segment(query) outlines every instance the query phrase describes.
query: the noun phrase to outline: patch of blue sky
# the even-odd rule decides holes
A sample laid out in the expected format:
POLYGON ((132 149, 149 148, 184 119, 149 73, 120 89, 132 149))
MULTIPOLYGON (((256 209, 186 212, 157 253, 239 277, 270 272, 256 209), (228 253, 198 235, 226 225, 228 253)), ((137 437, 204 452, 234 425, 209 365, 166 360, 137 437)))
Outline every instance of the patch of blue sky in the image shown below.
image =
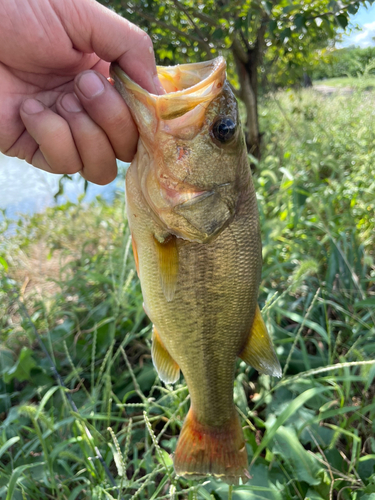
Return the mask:
POLYGON ((375 4, 371 5, 366 1, 366 5, 360 7, 357 13, 350 18, 350 25, 347 30, 347 34, 344 34, 341 43, 337 44, 338 47, 345 47, 353 45, 360 47, 364 47, 375 46, 375 4), (358 26, 359 30, 354 28, 358 26))

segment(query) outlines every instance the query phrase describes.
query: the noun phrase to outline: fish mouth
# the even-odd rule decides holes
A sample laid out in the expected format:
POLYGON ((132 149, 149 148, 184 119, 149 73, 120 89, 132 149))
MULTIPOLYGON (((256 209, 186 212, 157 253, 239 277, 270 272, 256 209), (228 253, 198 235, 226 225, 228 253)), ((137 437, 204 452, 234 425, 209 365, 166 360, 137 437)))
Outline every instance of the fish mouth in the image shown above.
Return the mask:
POLYGON ((151 94, 130 79, 117 63, 111 63, 110 74, 114 78, 117 89, 119 81, 126 91, 147 106, 155 109, 157 117, 163 120, 172 120, 187 113, 200 105, 206 109, 209 104, 222 90, 226 77, 226 62, 221 56, 211 60, 193 64, 187 64, 165 67, 157 66, 157 72, 161 83, 166 93, 162 95, 151 94))

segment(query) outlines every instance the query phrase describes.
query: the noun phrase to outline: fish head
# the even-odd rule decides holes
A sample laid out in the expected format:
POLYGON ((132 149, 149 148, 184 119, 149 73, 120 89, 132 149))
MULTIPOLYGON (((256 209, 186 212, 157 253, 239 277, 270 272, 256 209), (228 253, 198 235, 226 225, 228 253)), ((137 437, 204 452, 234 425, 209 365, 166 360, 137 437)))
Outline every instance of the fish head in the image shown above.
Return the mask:
POLYGON ((165 92, 162 96, 151 94, 132 81, 117 64, 112 64, 111 73, 117 89, 126 101, 140 134, 136 158, 139 184, 140 189, 154 216, 168 232, 185 239, 202 243, 208 242, 222 231, 234 217, 242 188, 240 181, 244 168, 248 169, 246 146, 240 124, 236 100, 226 80, 226 64, 222 56, 207 62, 166 67, 158 67, 158 75, 165 92))

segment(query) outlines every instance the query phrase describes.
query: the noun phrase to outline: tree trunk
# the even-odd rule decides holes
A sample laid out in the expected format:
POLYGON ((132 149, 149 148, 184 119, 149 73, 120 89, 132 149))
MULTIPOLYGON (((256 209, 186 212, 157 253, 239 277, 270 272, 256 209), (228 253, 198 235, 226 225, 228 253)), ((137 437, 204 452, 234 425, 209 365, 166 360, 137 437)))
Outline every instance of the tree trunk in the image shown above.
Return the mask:
POLYGON ((251 48, 245 40, 240 41, 238 37, 233 38, 232 50, 237 69, 240 86, 240 99, 244 102, 247 114, 246 125, 247 132, 246 139, 248 150, 255 158, 259 160, 261 155, 261 135, 259 130, 258 107, 258 69, 260 62, 265 29, 262 25, 258 32, 255 44, 251 48))
POLYGON ((304 71, 303 76, 303 87, 306 88, 311 88, 313 85, 311 78, 306 71, 305 73, 304 71))

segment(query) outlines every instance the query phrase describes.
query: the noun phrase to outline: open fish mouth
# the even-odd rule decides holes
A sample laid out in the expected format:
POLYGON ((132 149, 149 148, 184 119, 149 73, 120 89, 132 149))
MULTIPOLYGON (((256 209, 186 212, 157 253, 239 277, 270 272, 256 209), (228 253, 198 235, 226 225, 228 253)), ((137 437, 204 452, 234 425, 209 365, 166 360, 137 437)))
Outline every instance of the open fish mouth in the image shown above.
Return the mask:
POLYGON ((111 68, 111 75, 117 77, 123 84, 126 90, 134 94, 138 100, 142 101, 146 106, 150 106, 154 108, 159 119, 166 120, 171 120, 180 117, 195 108, 199 105, 203 105, 204 110, 212 100, 222 91, 226 76, 226 62, 222 56, 212 60, 198 63, 165 67, 158 66, 157 70, 160 81, 166 93, 162 95, 151 94, 132 81, 116 63, 112 63, 111 68))

